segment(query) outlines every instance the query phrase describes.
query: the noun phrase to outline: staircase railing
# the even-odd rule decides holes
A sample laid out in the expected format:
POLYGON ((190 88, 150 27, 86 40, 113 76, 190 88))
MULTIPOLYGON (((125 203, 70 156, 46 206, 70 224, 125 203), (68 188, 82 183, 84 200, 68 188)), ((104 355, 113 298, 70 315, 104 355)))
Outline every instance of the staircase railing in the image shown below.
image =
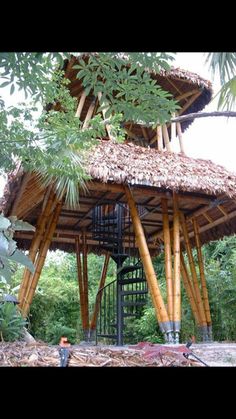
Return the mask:
POLYGON ((98 315, 96 327, 96 345, 98 342, 98 338, 103 338, 106 344, 108 339, 110 344, 112 339, 112 343, 116 343, 117 337, 117 309, 116 305, 117 295, 117 278, 103 287, 99 289, 96 298, 96 303, 95 303, 98 307, 98 315))

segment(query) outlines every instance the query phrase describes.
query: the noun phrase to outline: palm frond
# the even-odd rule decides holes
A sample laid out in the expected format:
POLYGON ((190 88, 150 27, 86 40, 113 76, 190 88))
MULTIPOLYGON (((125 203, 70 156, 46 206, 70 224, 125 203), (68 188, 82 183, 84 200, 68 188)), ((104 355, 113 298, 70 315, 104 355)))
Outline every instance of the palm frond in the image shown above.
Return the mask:
POLYGON ((213 74, 213 77, 218 73, 220 77, 221 84, 223 85, 231 79, 236 73, 236 53, 223 52, 221 53, 210 53, 208 54, 206 59, 206 63, 209 63, 209 67, 213 74))

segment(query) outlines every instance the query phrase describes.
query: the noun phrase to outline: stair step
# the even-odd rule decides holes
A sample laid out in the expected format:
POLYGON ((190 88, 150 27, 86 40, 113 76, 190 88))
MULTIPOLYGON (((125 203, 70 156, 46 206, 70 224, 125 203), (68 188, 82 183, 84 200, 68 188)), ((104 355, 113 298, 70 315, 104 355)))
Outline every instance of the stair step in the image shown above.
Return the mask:
POLYGON ((132 290, 128 290, 126 291, 121 291, 121 293, 119 293, 123 296, 128 295, 141 295, 146 294, 149 292, 146 290, 138 290, 134 291, 132 290))
POLYGON ((142 306, 146 304, 146 300, 142 300, 144 301, 138 301, 134 302, 130 301, 125 302, 123 301, 121 302, 121 306, 126 307, 142 306))
POLYGON ((137 270, 142 268, 142 265, 140 264, 136 264, 138 265, 130 265, 124 266, 117 270, 117 274, 120 274, 125 275, 126 273, 133 272, 137 270))
POLYGON ((137 277, 139 278, 129 278, 121 279, 117 282, 121 285, 123 285, 135 283, 141 283, 146 282, 146 279, 142 277, 141 278, 137 277))

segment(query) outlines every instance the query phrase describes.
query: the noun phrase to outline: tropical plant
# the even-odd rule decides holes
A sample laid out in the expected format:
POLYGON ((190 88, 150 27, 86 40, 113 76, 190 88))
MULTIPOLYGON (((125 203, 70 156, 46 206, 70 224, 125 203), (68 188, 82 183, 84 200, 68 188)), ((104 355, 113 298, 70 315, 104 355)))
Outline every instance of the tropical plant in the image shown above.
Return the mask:
POLYGON ((34 271, 34 266, 30 259, 22 252, 17 248, 17 243, 13 240, 13 236, 15 231, 34 231, 35 229, 33 226, 26 222, 19 220, 15 216, 11 216, 7 218, 0 214, 0 277, 4 277, 7 281, 11 280, 12 273, 14 272, 16 264, 19 263, 25 266, 32 272, 34 271))
POLYGON ((0 341, 13 341, 21 339, 23 335, 24 331, 24 327, 26 324, 26 320, 22 317, 14 304, 10 302, 1 302, 0 305, 0 341))
POLYGON ((235 105, 236 101, 236 52, 218 52, 216 53, 210 53, 207 55, 206 62, 209 63, 209 66, 214 76, 217 74, 219 75, 221 84, 222 86, 220 90, 217 94, 219 96, 218 105, 218 109, 226 109, 227 111, 232 110, 235 105))
MULTIPOLYGON (((21 106, 6 108, 3 100, 0 101, 1 150, 0 155, 0 166, 2 170, 7 171, 13 169, 18 159, 26 170, 37 170, 46 184, 55 182, 56 189, 60 198, 66 192, 66 199, 72 207, 78 203, 78 185, 83 186, 87 177, 84 170, 84 164, 86 157, 86 151, 94 144, 96 139, 102 137, 105 132, 104 120, 98 115, 91 119, 86 129, 82 128, 79 118, 75 118, 76 104, 76 99, 71 96, 68 89, 69 80, 64 77, 64 71, 60 69, 65 58, 69 58, 71 54, 53 53, 0 53, 0 76, 3 80, 1 87, 10 86, 10 93, 14 94, 16 86, 31 95, 33 101, 31 105, 24 103, 21 106), (63 111, 57 112, 52 108, 48 111, 41 109, 46 104, 53 104, 59 103, 63 111), (42 113, 41 117, 35 119, 35 112, 42 113)), ((121 141, 124 137, 124 132, 121 125, 126 121, 141 122, 154 125, 167 121, 178 107, 177 102, 173 100, 170 94, 163 91, 151 77, 146 68, 159 72, 161 68, 169 69, 168 62, 173 59, 172 54, 158 53, 100 53, 90 55, 86 64, 82 54, 78 54, 79 62, 75 67, 79 70, 78 74, 87 94, 92 90, 96 94, 101 93, 100 108, 104 110, 114 137, 121 141)))

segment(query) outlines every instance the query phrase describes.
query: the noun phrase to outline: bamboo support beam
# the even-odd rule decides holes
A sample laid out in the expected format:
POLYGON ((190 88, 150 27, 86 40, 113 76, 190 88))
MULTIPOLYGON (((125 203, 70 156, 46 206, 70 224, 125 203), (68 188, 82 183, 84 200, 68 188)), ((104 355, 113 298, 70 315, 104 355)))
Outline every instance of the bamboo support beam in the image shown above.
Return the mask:
POLYGON ((85 91, 83 91, 80 97, 79 103, 76 111, 75 117, 76 117, 80 118, 83 107, 86 99, 86 95, 85 91))
POLYGON ((165 271, 167 290, 167 309, 169 317, 171 322, 173 322, 173 289, 172 268, 172 264, 171 245, 170 236, 169 221, 167 199, 162 198, 161 201, 162 212, 163 224, 164 248, 165 258, 165 271))
POLYGON ((207 325, 211 327, 212 325, 209 302, 208 294, 205 275, 204 270, 204 266, 201 248, 201 244, 200 240, 199 231, 198 225, 196 219, 193 219, 193 223, 195 238, 197 252, 199 267, 200 276, 202 292, 204 308, 206 317, 207 325))
MULTIPOLYGON (((43 236, 46 224, 48 220, 49 215, 52 208, 53 202, 55 198, 55 195, 52 191, 50 194, 45 196, 45 205, 38 219, 34 236, 31 243, 28 256, 33 263, 35 262, 36 255, 38 251, 40 243, 41 243, 43 236)), ((22 279, 21 284, 19 291, 18 297, 19 303, 20 301, 19 307, 22 308, 24 298, 28 288, 30 276, 31 274, 29 270, 25 268, 22 279)))
POLYGON ((87 112, 87 114, 83 124, 83 129, 86 129, 88 126, 88 124, 90 120, 91 119, 95 108, 96 100, 95 98, 94 98, 91 103, 87 112))
POLYGON ((89 334, 89 310, 88 291, 88 281, 87 262, 87 257, 88 249, 87 244, 85 231, 84 230, 82 235, 83 245, 83 280, 84 300, 84 328, 85 326, 84 332, 84 336, 85 340, 88 340, 89 334))
POLYGON ((173 192, 173 206, 174 210, 173 227, 173 242, 174 264, 174 281, 173 286, 174 284, 173 291, 173 324, 175 335, 175 343, 179 343, 179 337, 181 321, 181 292, 180 269, 180 226, 179 215, 178 196, 173 192))
POLYGON ((194 318, 198 327, 200 327, 201 323, 200 316, 197 304, 196 303, 196 299, 194 290, 185 264, 184 258, 181 251, 180 255, 181 265, 180 264, 182 278, 183 280, 184 285, 190 304, 194 318))
POLYGON ((157 126, 157 143, 158 149, 159 151, 163 150, 163 143, 162 132, 162 128, 159 124, 159 126, 157 126))
POLYGON ((24 174, 22 182, 20 187, 20 191, 18 193, 13 205, 10 215, 13 216, 17 216, 18 205, 26 188, 28 182, 31 176, 31 175, 29 172, 24 174))
POLYGON ((170 143, 169 136, 166 124, 165 123, 162 127, 164 141, 165 147, 167 151, 171 152, 171 148, 170 143))
MULTIPOLYGON (((109 123, 107 123, 105 124, 109 139, 112 141, 114 141, 117 139, 112 135, 112 131, 111 126, 109 123)), ((105 116, 106 112, 108 108, 108 104, 107 107, 107 108, 102 109, 102 112, 104 120, 106 119, 105 116)), ((98 94, 98 98, 100 102, 102 95, 102 94, 100 91, 98 94)))
MULTIPOLYGON (((97 296, 95 304, 94 310, 91 321, 90 326, 90 338, 91 336, 91 335, 96 328, 98 313, 99 315, 99 310, 102 297, 102 291, 100 291, 100 292, 97 296)), ((110 255, 108 252, 105 256, 105 258, 101 275, 99 284, 98 291, 103 289, 102 288, 104 287, 107 273, 109 261, 110 259, 110 255)))
POLYGON ((176 124, 176 125, 179 142, 180 148, 181 153, 185 154, 184 146, 183 142, 183 138, 182 134, 181 125, 178 121, 176 124))
POLYGON ((84 330, 86 329, 85 318, 85 311, 84 292, 84 287, 83 280, 82 267, 80 253, 81 247, 80 249, 79 237, 76 237, 75 240, 76 250, 77 270, 78 282, 79 286, 80 302, 81 319, 83 331, 84 330))
POLYGON ((153 302, 155 309, 157 318, 161 329, 166 335, 167 341, 171 337, 172 329, 170 320, 163 300, 161 294, 156 275, 153 266, 149 251, 143 229, 135 203, 133 197, 129 188, 126 186, 124 187, 125 191, 127 200, 129 207, 135 234, 137 243, 139 250, 140 255, 143 265, 147 281, 153 302))
POLYGON ((199 312, 201 321, 201 330, 203 335, 203 339, 205 339, 207 331, 207 324, 205 312, 203 303, 199 286, 196 269, 195 266, 191 247, 187 229, 185 218, 183 213, 180 213, 181 217, 181 223, 183 235, 184 237, 185 245, 188 257, 189 263, 190 268, 193 281, 193 285, 195 292, 196 298, 196 302, 199 308, 199 312))
POLYGON ((28 288, 28 295, 26 295, 26 300, 22 310, 22 315, 25 316, 28 314, 29 309, 32 302, 36 287, 46 258, 47 252, 50 246, 52 239, 60 213, 62 206, 62 201, 60 201, 57 205, 52 218, 49 229, 48 230, 43 241, 43 245, 41 251, 38 256, 34 274, 32 276, 31 285, 30 283, 30 288, 28 288))

